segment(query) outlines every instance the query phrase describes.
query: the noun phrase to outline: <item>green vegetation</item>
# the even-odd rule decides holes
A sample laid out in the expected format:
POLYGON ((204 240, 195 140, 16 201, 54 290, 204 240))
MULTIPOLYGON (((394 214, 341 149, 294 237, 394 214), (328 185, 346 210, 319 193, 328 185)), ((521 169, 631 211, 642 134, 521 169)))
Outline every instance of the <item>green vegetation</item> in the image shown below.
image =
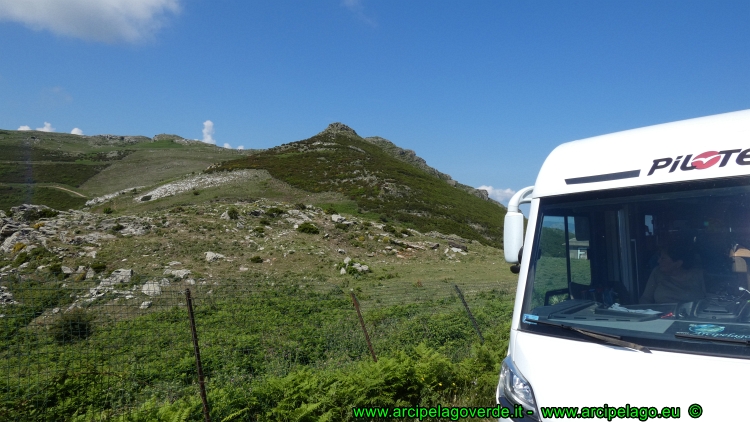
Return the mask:
POLYGON ((50 328, 50 334, 57 343, 62 345, 85 339, 93 334, 93 324, 94 316, 83 309, 78 308, 65 313, 52 324, 50 328))
MULTIPOLYGON (((351 406, 375 406, 492 405, 499 364, 507 348, 509 324, 505 322, 512 311, 512 298, 490 291, 468 296, 477 320, 484 331, 486 342, 481 346, 457 298, 442 296, 420 301, 418 293, 399 292, 410 302, 363 309, 379 360, 372 363, 348 294, 336 287, 317 282, 300 289, 300 280, 262 277, 238 281, 226 280, 208 290, 196 286, 196 316, 212 419, 277 421, 298 420, 352 420, 351 406)), ((50 329, 24 327, 47 308, 63 305, 70 292, 56 284, 33 290, 14 284, 10 289, 27 304, 40 303, 34 310, 24 304, 24 323, 4 327, 0 348, 0 359, 15 370, 0 381, 0 419, 48 421, 106 419, 134 421, 167 420, 181 415, 184 420, 202 420, 186 309, 177 305, 182 291, 165 291, 148 312, 137 310, 138 302, 107 307, 105 300, 84 308, 45 317, 50 329), (18 354, 12 351, 23 344, 34 344, 33 354, 18 354), (80 360, 93 350, 107 350, 88 360, 80 360), (31 362, 41 370, 24 371, 31 362)))
POLYGON ((22 184, 45 183, 57 183, 77 187, 107 167, 107 165, 94 164, 96 165, 69 163, 0 163, 0 183, 18 183, 22 184))
MULTIPOLYGON (((495 246, 502 246, 502 225, 505 209, 491 202, 483 200, 464 191, 453 187, 444 181, 412 165, 393 157, 377 146, 354 136, 339 134, 333 139, 324 135, 319 135, 306 140, 289 144, 232 161, 228 161, 212 168, 208 172, 244 169, 265 169, 274 177, 300 189, 311 192, 338 192, 357 204, 355 208, 362 212, 386 216, 388 220, 392 220, 423 232, 436 231, 449 234, 454 234, 495 246), (318 147, 323 142, 326 148, 318 147)), ((325 212, 334 212, 333 207, 328 207, 325 212)))
POLYGON ((305 223, 300 224, 296 230, 302 233, 313 234, 319 234, 319 229, 313 224, 309 222, 305 222, 305 223))
POLYGON ((26 203, 44 205, 57 209, 64 210, 79 208, 85 204, 86 198, 76 196, 63 190, 52 187, 48 187, 29 185, 4 185, 0 184, 0 209, 6 209, 26 203))

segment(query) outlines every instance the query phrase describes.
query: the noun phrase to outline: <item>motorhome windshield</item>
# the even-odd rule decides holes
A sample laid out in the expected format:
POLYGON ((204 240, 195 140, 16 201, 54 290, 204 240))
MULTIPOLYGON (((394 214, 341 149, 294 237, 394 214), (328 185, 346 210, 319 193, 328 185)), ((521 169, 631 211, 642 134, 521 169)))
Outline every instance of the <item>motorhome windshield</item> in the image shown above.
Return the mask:
POLYGON ((617 339, 652 350, 662 350, 750 358, 750 198, 750 181, 746 178, 612 190, 541 199, 523 307, 521 329, 541 334, 572 338, 583 341, 598 341, 596 337, 582 335, 580 331, 585 330, 617 339))

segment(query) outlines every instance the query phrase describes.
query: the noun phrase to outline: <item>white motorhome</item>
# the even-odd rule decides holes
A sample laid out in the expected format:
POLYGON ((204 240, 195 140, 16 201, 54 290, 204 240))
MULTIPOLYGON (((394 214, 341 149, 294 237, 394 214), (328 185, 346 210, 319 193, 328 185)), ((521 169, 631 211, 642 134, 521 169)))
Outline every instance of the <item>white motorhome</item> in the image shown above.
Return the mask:
POLYGON ((503 361, 497 393, 497 402, 512 409, 522 405, 526 420, 572 419, 573 413, 563 417, 565 410, 607 419, 632 418, 639 420, 668 419, 678 412, 681 419, 699 418, 709 421, 744 420, 748 410, 742 387, 750 377, 750 163, 750 110, 746 110, 642 128, 566 143, 553 150, 542 167, 534 186, 521 190, 511 199, 505 222, 505 258, 519 275, 507 358, 503 361), (524 217, 517 207, 523 203, 531 203, 525 236, 524 217))

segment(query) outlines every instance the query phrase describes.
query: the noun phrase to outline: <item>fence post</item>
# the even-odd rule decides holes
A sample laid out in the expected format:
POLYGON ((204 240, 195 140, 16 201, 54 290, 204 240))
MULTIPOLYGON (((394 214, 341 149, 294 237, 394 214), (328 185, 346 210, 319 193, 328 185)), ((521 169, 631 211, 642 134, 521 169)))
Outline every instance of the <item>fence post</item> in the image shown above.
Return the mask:
POLYGON ((189 318, 196 363, 199 382, 199 386, 202 403, 205 422, 211 422, 209 411, 206 392, 205 388, 203 371, 199 348, 198 340, 194 316, 190 289, 186 289, 185 293, 187 304, 189 318))
POLYGON ((357 312, 361 327, 364 333, 367 344, 372 357, 375 363, 377 362, 377 358, 369 337, 368 332, 367 332, 363 318, 361 314, 360 307, 357 299, 353 292, 350 292, 351 297, 355 308, 357 312))
POLYGON ((479 327, 473 315, 470 310, 466 301, 461 291, 458 286, 454 283, 454 287, 459 297, 462 302, 465 309, 478 335, 482 344, 484 343, 484 339, 479 327))

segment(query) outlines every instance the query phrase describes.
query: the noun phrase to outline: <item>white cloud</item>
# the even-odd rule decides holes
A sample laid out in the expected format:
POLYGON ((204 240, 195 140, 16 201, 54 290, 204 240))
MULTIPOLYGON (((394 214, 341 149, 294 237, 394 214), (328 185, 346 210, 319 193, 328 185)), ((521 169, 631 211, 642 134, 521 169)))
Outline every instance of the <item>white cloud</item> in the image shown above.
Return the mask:
POLYGON ((225 143, 224 142, 223 147, 227 149, 231 149, 231 145, 229 143, 225 143))
POLYGON ((53 132, 55 131, 55 127, 54 129, 49 122, 44 122, 44 126, 40 128, 36 128, 37 131, 48 132, 53 132))
POLYGON ((83 131, 79 128, 75 127, 77 128, 72 129, 71 134, 80 135, 84 135, 83 131))
POLYGON ((377 26, 377 22, 372 18, 368 16, 364 13, 364 7, 363 0, 342 0, 341 5, 353 13, 356 17, 364 22, 370 26, 375 27, 377 26))
POLYGON ((245 149, 243 145, 241 145, 237 147, 237 150, 243 150, 245 149))
POLYGON ((216 144, 216 140, 213 138, 214 130, 214 125, 212 121, 208 120, 203 123, 203 142, 211 144, 216 144))
POLYGON ((498 189, 491 186, 485 185, 480 186, 476 189, 482 189, 487 191, 490 198, 507 205, 508 201, 516 192, 516 191, 509 188, 503 189, 498 189))
POLYGON ((74 37, 86 40, 109 42, 119 41, 134 42, 149 38, 165 24, 167 16, 180 12, 180 0, 0 0, 0 20, 19 22, 35 30, 47 30, 55 34, 74 37))
POLYGON ((31 130, 30 126, 26 125, 22 125, 16 130, 23 131, 29 131, 31 130))

